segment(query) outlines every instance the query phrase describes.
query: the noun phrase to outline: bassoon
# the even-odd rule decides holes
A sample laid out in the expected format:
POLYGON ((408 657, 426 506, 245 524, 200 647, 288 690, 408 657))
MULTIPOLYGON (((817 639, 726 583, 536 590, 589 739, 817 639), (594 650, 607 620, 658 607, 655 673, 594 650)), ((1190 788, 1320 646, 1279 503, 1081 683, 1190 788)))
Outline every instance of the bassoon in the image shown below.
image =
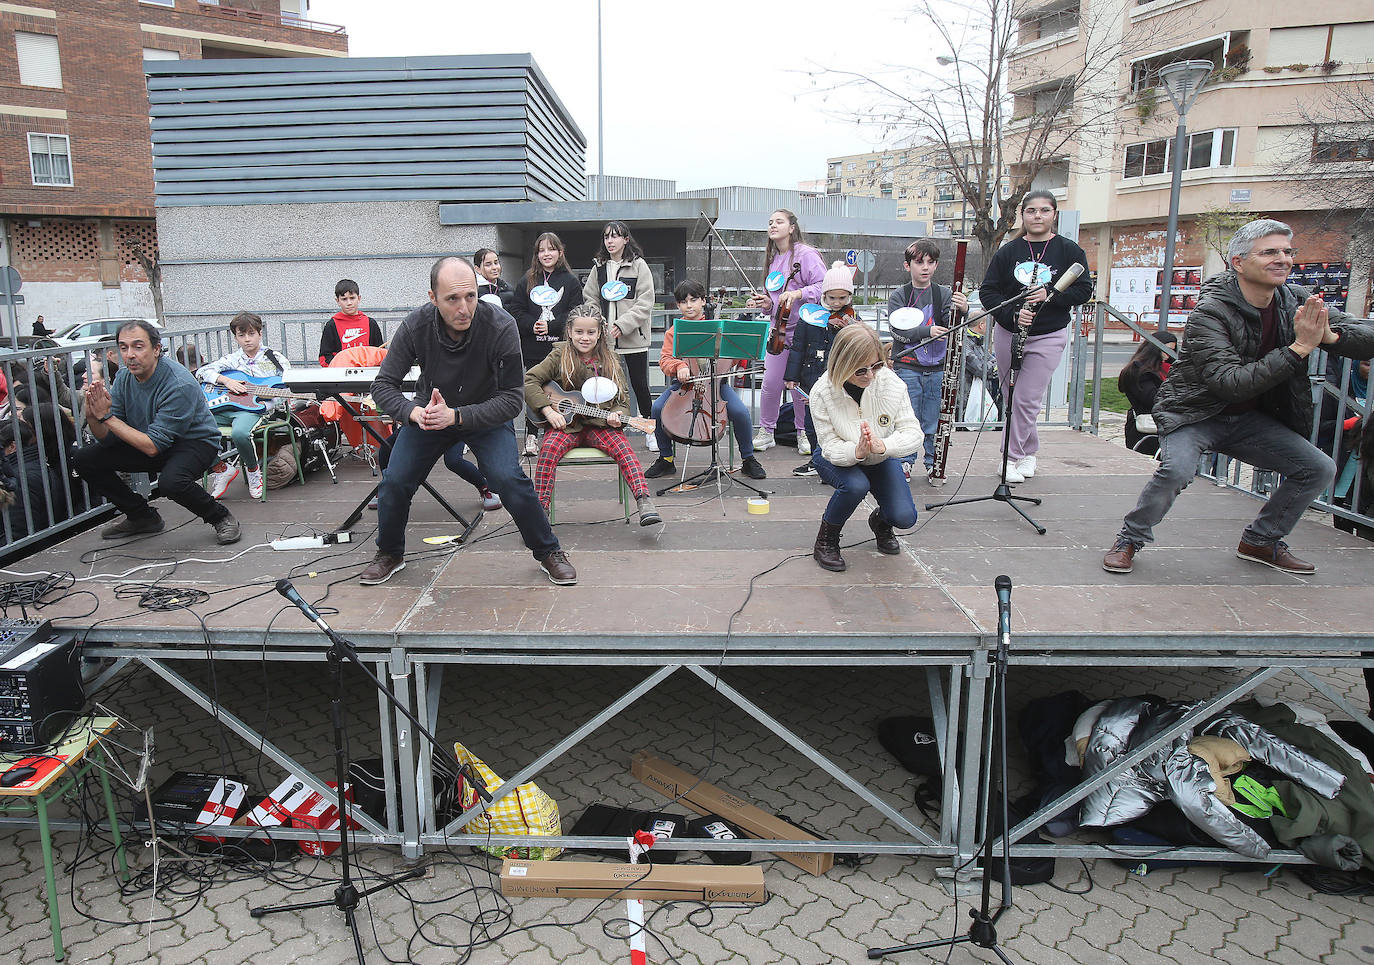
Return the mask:
MULTIPOLYGON (((952 330, 946 335, 947 343, 941 387, 941 401, 934 445, 933 465, 929 477, 931 482, 940 485, 946 480, 946 467, 949 447, 953 433, 962 381, 964 348, 963 329, 953 328, 957 314, 951 302, 948 324, 952 330)), ((962 292, 968 243, 967 239, 957 241, 951 292, 962 292)))

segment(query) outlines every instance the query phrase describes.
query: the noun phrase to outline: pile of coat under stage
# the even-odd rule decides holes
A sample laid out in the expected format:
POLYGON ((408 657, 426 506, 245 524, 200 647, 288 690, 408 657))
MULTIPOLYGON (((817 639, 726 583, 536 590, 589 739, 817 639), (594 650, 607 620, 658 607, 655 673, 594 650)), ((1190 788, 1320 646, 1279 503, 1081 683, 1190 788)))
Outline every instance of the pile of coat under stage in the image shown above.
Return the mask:
MULTIPOLYGON (((1374 871, 1374 789, 1369 758, 1352 740, 1369 745, 1370 735, 1356 724, 1339 735, 1317 711, 1300 704, 1248 700, 1179 733, 1133 767, 1089 794, 1081 803, 1047 822, 1046 831, 1060 837, 1079 828, 1148 827, 1151 837, 1171 845, 1220 844, 1249 858, 1264 859, 1274 847, 1297 848, 1319 865, 1346 871, 1374 871)), ((1178 722, 1199 704, 1142 696, 1096 701, 1074 691, 1032 701, 1019 716, 1020 731, 1038 778, 1037 798, 1044 803, 1097 774, 1178 722)))

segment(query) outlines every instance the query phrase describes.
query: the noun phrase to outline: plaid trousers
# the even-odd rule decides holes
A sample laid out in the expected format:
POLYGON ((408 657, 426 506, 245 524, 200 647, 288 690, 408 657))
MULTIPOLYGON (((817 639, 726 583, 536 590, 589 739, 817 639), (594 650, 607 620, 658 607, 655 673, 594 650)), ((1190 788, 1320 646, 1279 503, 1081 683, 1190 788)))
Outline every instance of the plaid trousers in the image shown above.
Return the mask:
POLYGON ((557 465, 570 450, 582 446, 595 447, 615 460, 632 494, 637 499, 648 494, 648 487, 640 464, 623 430, 606 427, 585 427, 574 432, 549 428, 543 437, 534 473, 534 485, 539 501, 547 511, 551 501, 557 465))

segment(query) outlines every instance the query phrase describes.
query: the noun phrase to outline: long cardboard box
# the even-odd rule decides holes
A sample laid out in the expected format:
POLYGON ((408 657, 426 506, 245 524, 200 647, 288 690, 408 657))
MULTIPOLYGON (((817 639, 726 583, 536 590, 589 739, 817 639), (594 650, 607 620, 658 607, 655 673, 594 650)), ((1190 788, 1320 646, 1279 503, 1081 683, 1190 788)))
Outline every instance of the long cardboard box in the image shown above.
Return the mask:
MULTIPOLYGON (((752 836, 767 839, 818 840, 815 836, 750 803, 727 789, 713 785, 642 750, 632 760, 631 774, 643 783, 675 801, 681 801, 702 815, 716 814, 732 822, 752 836)), ((777 856, 812 874, 820 875, 833 868, 834 854, 822 852, 776 852, 777 856)))
POLYGON ((505 858, 500 878, 503 897, 576 897, 595 898, 618 897, 736 903, 761 903, 767 898, 761 867, 676 864, 637 864, 563 860, 545 862, 505 858))

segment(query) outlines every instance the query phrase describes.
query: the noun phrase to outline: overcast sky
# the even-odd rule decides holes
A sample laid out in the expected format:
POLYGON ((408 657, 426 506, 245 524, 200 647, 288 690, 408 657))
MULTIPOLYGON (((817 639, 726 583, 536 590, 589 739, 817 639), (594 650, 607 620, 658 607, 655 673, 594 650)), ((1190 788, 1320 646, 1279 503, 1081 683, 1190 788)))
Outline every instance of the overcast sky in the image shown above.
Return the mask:
MULTIPOLYGON (((837 98, 824 99, 805 72, 814 65, 862 67, 931 60, 918 22, 908 22, 901 0, 844 3, 812 1, 704 0, 680 3, 602 0, 605 83, 606 174, 676 179, 679 189, 739 184, 784 188, 825 176, 826 157, 872 150, 882 140, 879 131, 828 114, 837 98)), ((508 0, 504 2, 465 3, 452 0, 311 0, 310 18, 346 26, 352 56, 385 56, 530 52, 588 140, 586 161, 589 174, 597 170, 596 0, 508 0)))

